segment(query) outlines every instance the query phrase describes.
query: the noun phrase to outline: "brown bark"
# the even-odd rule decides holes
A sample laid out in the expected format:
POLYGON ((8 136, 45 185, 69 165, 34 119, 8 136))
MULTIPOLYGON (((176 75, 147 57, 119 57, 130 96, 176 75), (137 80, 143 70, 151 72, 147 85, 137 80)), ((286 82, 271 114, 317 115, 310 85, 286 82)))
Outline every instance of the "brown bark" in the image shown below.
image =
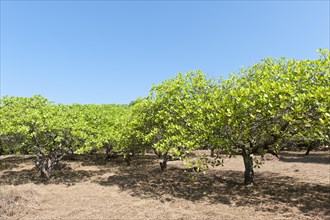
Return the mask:
POLYGON ((254 182, 254 176, 253 163, 253 159, 249 153, 247 153, 243 150, 242 149, 242 154, 245 168, 244 177, 244 184, 248 185, 252 185, 254 182))
POLYGON ((167 163, 169 159, 169 156, 167 154, 167 153, 163 155, 163 162, 160 162, 160 166, 163 173, 165 171, 167 167, 167 163))

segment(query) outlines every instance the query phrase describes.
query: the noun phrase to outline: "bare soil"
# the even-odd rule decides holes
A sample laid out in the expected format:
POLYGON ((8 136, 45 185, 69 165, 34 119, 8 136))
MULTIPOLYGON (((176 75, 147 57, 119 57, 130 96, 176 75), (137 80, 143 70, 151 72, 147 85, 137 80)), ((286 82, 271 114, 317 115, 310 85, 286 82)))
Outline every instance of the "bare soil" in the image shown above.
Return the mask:
POLYGON ((329 151, 312 152, 307 156, 299 152, 284 152, 280 159, 270 156, 265 157, 264 165, 259 169, 255 169, 255 186, 243 186, 243 177, 244 165, 241 157, 233 158, 224 157, 224 165, 207 170, 205 174, 196 174, 178 161, 169 162, 167 172, 160 173, 159 160, 153 155, 136 156, 133 160, 131 166, 127 166, 121 158, 106 160, 103 155, 83 156, 79 155, 63 161, 62 166, 58 168, 48 182, 42 182, 33 164, 33 158, 29 156, 0 156, 0 219, 173 219, 330 219, 330 158, 329 151))

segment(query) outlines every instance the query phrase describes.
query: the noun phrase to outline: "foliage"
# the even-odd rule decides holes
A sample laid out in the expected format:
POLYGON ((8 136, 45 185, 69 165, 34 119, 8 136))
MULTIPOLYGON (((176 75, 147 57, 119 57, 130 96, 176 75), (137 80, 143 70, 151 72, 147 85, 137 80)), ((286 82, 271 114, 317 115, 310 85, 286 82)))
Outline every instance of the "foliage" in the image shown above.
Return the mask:
POLYGON ((10 147, 12 152, 20 152, 24 146, 29 152, 34 152, 36 156, 36 165, 40 170, 43 177, 49 178, 51 172, 65 154, 76 152, 80 153, 100 148, 115 141, 114 130, 118 114, 122 114, 127 107, 115 105, 88 105, 84 106, 78 105, 55 105, 41 96, 34 96, 30 98, 14 97, 3 97, 1 100, 1 113, 0 117, 1 121, 0 134, 2 146, 10 147))
MULTIPOLYGON (((266 153, 277 155, 282 147, 289 144, 298 145, 302 143, 310 147, 322 144, 329 144, 330 126, 330 59, 328 50, 319 50, 320 58, 316 60, 273 59, 268 58, 248 68, 243 69, 237 74, 232 74, 229 79, 216 81, 207 78, 203 71, 195 71, 184 74, 179 73, 176 77, 153 86, 148 97, 138 99, 127 105, 57 105, 38 95, 30 98, 16 97, 4 97, 0 99, 0 153, 36 153, 36 165, 47 179, 52 170, 65 154, 91 152, 105 147, 108 153, 122 153, 128 162, 134 154, 142 154, 151 148, 164 161, 160 163, 162 170, 166 170, 166 162, 172 157, 184 160, 193 151, 207 145, 218 152, 226 152, 231 156, 242 155, 245 167, 245 184, 253 184, 254 168, 253 154, 257 154, 262 156, 266 153)), ((213 161, 204 156, 195 162, 197 172, 210 164, 222 164, 218 157, 213 161)))
POLYGON ((262 62, 246 69, 242 69, 239 75, 234 75, 229 79, 221 83, 222 92, 222 98, 219 104, 221 111, 217 118, 221 118, 219 126, 224 142, 223 148, 234 154, 240 154, 243 156, 246 169, 245 174, 245 183, 249 184, 253 182, 253 163, 251 155, 258 153, 258 154, 263 155, 268 152, 276 155, 280 148, 279 144, 281 140, 304 136, 312 139, 327 140, 329 139, 329 82, 329 52, 323 51, 320 59, 312 61, 307 59, 302 61, 279 59, 266 59, 262 62))

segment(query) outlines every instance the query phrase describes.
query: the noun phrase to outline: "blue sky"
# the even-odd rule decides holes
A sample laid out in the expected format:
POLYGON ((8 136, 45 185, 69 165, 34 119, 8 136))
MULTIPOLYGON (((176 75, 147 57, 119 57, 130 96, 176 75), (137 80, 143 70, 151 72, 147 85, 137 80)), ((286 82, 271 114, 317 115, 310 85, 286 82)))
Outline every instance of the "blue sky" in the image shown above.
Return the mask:
POLYGON ((128 103, 140 96, 146 96, 152 85, 174 76, 179 72, 185 72, 199 69, 213 77, 227 77, 229 73, 236 72, 243 66, 250 66, 266 57, 283 57, 301 59, 314 59, 318 57, 316 50, 320 48, 329 48, 329 1, 207 1, 122 1, 5 1, 1 0, 1 95, 22 96, 30 96, 40 94, 57 103, 69 104, 74 103, 115 103, 119 104, 128 103))

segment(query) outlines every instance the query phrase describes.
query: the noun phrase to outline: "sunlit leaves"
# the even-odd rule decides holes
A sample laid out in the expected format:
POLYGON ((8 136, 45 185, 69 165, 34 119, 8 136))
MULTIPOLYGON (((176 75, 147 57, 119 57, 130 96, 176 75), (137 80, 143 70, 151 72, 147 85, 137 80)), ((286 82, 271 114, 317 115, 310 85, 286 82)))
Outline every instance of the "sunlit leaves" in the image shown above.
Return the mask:
POLYGON ((241 69, 239 73, 230 75, 228 79, 221 79, 217 82, 208 78, 200 71, 196 71, 185 74, 179 74, 174 78, 166 80, 160 84, 153 86, 148 97, 137 99, 128 106, 122 105, 57 105, 40 96, 34 96, 30 98, 14 97, 3 97, 0 102, 0 139, 2 143, 20 151, 22 146, 38 146, 46 152, 52 150, 55 146, 61 150, 82 153, 107 146, 125 155, 137 153, 144 153, 148 147, 153 147, 159 152, 183 158, 182 154, 206 145, 222 149, 231 154, 245 153, 246 154, 276 152, 286 143, 299 141, 325 143, 329 143, 330 113, 330 67, 329 50, 319 50, 320 58, 316 60, 298 60, 274 59, 268 58, 248 68, 241 69), (16 149, 13 143, 16 139, 16 149))

